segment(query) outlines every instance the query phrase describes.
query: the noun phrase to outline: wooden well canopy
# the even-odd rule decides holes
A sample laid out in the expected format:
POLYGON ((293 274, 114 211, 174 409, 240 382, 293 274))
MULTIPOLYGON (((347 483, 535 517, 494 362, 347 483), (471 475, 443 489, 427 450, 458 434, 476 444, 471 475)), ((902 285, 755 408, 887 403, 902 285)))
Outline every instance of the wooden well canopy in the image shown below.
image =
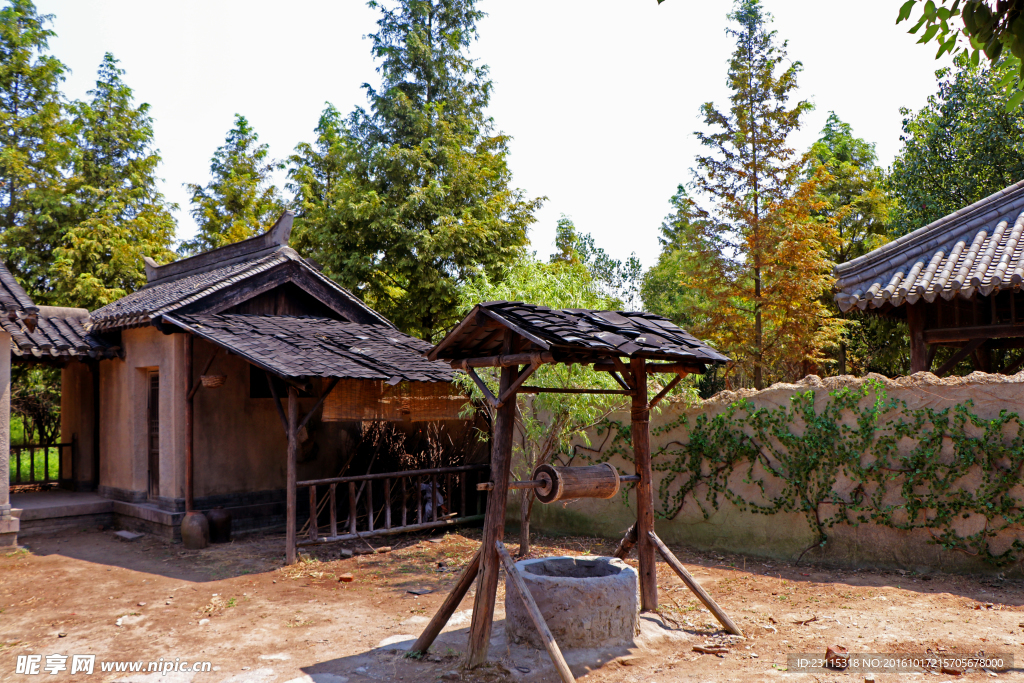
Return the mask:
MULTIPOLYGON (((854 310, 906 321, 910 332, 912 372, 930 371, 943 376, 969 356, 978 371, 993 372, 990 351, 997 348, 1024 348, 1024 295, 1020 292, 1024 279, 1024 180, 849 262, 836 266, 837 288, 835 299, 843 312, 854 310), (931 370, 938 347, 958 349, 941 367, 931 370)), ((1024 366, 1024 352, 1000 371, 1010 375, 1024 366)))
MULTIPOLYGON (((430 360, 442 360, 470 374, 492 406, 496 407, 492 433, 491 476, 481 548, 412 649, 425 653, 479 575, 469 639, 469 666, 481 665, 486 659, 493 617, 499 569, 502 563, 514 581, 518 575, 502 544, 507 494, 511 488, 542 487, 543 481, 510 482, 510 470, 516 394, 545 392, 610 393, 631 396, 631 427, 636 473, 627 479, 637 482, 637 522, 619 547, 623 558, 636 544, 640 563, 641 606, 645 611, 658 609, 655 552, 671 555, 654 534, 654 510, 649 428, 649 410, 688 373, 702 373, 710 365, 724 364, 730 360, 663 317, 649 313, 555 308, 517 302, 498 301, 481 303, 436 346, 425 355, 430 360), (561 389, 529 386, 526 381, 540 366, 551 363, 591 365, 596 370, 609 372, 622 388, 618 390, 561 389), (493 394, 474 371, 481 367, 501 368, 498 395, 493 394), (657 396, 649 397, 647 374, 666 373, 677 375, 657 396)), ((564 681, 573 679, 527 590, 519 590, 564 681)), ((709 607, 732 633, 740 630, 716 606, 709 607)), ((618 473, 607 487, 618 488, 618 473)), ((602 477, 583 477, 578 479, 600 482, 602 477)), ((607 492, 595 491, 593 497, 600 497, 607 492)))

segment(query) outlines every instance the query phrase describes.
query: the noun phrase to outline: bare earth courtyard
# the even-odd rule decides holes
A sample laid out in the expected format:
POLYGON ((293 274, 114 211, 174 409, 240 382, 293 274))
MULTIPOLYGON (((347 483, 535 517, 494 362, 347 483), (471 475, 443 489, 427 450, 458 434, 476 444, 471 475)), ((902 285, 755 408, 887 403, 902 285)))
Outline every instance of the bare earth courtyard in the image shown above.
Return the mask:
MULTIPOLYGON (((390 552, 341 558, 342 545, 319 547, 295 567, 283 567, 281 536, 251 535, 197 552, 148 536, 130 544, 116 539, 110 531, 82 531, 59 537, 26 539, 27 549, 0 557, 0 681, 62 680, 271 683, 297 680, 336 683, 378 680, 558 681, 546 652, 505 642, 502 579, 491 648, 491 666, 470 672, 460 668, 472 603, 472 591, 428 656, 420 660, 403 657, 400 649, 419 634, 480 542, 478 530, 468 529, 456 534, 394 538, 390 552), (205 673, 101 673, 101 661, 160 661, 209 661, 213 670, 205 673), (18 655, 34 655, 69 654, 68 668, 57 674, 16 675, 18 655), (95 673, 69 675, 72 654, 96 654, 95 673)), ((865 673, 788 673, 787 653, 824 654, 827 645, 842 645, 854 653, 1012 653, 1016 666, 1009 671, 874 675, 874 680, 1024 680, 1024 581, 881 571, 848 571, 767 561, 673 547, 679 558, 745 632, 746 639, 728 636, 664 563, 658 562, 662 615, 643 615, 642 633, 634 649, 565 651, 574 674, 582 681, 862 681, 865 673), (723 646, 721 654, 700 654, 694 647, 723 646)), ((612 554, 614 542, 591 538, 537 538, 531 556, 612 554)), ((367 552, 370 546, 351 544, 347 549, 367 552)), ((505 538, 513 552, 517 539, 505 538)))

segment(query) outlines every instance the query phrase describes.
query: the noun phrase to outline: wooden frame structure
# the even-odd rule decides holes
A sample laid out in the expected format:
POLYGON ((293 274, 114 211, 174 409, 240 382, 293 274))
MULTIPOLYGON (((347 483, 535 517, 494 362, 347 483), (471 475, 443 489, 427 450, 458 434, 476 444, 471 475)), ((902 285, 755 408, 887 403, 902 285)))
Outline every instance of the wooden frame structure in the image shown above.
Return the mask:
POLYGON ((658 609, 656 555, 659 551, 730 632, 740 633, 739 629, 698 585, 654 533, 654 507, 649 428, 649 412, 688 372, 702 373, 709 364, 721 364, 728 360, 667 320, 650 314, 579 310, 557 310, 515 302, 489 302, 478 306, 426 356, 450 361, 451 367, 467 371, 495 409, 492 437, 491 478, 481 548, 467 566, 444 603, 412 647, 413 651, 426 652, 469 590, 475 577, 478 581, 468 642, 468 663, 472 668, 485 662, 490 640, 500 566, 504 567, 521 596, 563 681, 574 680, 549 630, 502 543, 508 490, 536 484, 510 481, 513 429, 517 393, 538 392, 539 388, 525 386, 524 381, 544 363, 587 364, 614 377, 623 390, 597 390, 575 389, 571 392, 613 393, 631 396, 631 428, 637 497, 637 521, 619 546, 618 557, 625 557, 635 544, 640 564, 639 580, 642 611, 658 609), (659 394, 649 399, 647 375, 665 372, 677 375, 659 394), (500 383, 496 397, 473 370, 479 367, 500 368, 500 383))

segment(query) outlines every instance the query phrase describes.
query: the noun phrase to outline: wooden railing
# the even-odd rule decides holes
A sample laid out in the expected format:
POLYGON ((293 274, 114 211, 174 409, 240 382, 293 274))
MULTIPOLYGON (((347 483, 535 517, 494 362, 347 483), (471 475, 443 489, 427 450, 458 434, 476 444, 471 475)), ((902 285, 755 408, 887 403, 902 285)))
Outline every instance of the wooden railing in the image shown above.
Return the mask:
POLYGON ((474 465, 372 474, 303 481, 296 482, 297 489, 307 488, 310 514, 306 527, 296 530, 297 545, 332 542, 422 530, 483 519, 485 495, 477 490, 477 484, 487 480, 489 464, 474 465), (346 511, 344 519, 339 519, 340 510, 346 511))
POLYGON ((10 486, 37 484, 37 485, 58 484, 73 479, 72 467, 74 460, 74 443, 32 444, 10 444, 10 486), (65 448, 70 457, 65 458, 65 448), (70 463, 65 468, 64 461, 70 463))

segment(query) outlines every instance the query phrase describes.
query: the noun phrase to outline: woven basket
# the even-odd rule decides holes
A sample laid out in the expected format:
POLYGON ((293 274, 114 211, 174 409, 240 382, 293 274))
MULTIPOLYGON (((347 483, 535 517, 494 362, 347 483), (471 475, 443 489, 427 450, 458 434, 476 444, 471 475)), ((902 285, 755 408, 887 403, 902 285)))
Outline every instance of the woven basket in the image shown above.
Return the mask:
POLYGON ((226 381, 226 375, 201 375, 200 379, 204 387, 209 388, 214 388, 222 386, 226 381))

